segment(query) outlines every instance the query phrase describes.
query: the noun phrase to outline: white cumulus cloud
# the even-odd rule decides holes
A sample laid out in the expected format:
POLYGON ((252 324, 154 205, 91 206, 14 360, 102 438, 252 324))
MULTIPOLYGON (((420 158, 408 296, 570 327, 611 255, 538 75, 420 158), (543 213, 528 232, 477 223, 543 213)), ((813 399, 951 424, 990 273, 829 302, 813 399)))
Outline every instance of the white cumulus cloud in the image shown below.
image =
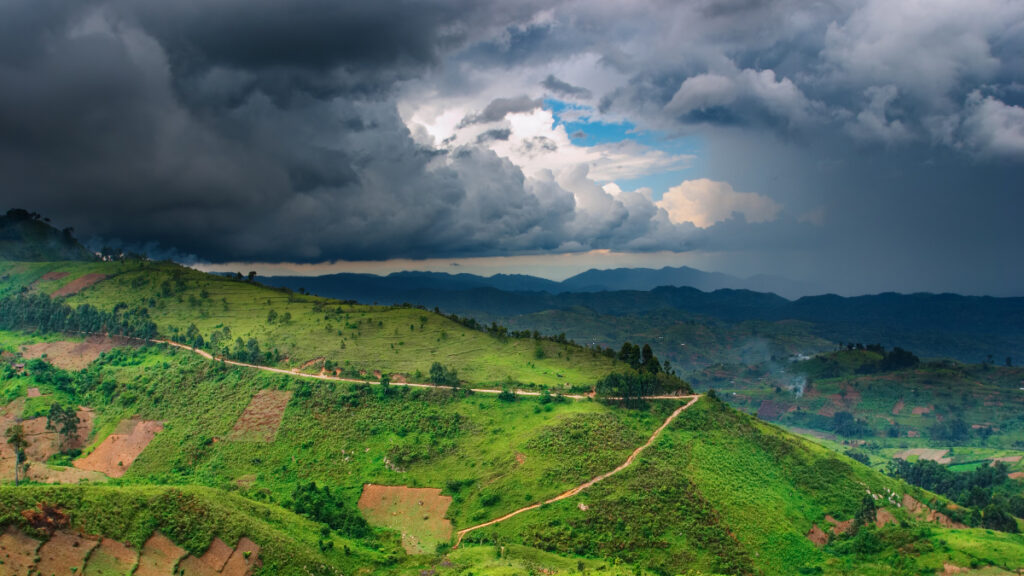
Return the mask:
POLYGON ((708 179, 686 180, 667 191, 657 205, 668 213, 670 220, 674 223, 691 222, 698 227, 707 228, 718 222, 727 220, 735 213, 742 214, 746 221, 752 223, 768 222, 776 219, 782 207, 772 199, 755 193, 745 192, 738 192, 727 182, 715 181, 708 179))

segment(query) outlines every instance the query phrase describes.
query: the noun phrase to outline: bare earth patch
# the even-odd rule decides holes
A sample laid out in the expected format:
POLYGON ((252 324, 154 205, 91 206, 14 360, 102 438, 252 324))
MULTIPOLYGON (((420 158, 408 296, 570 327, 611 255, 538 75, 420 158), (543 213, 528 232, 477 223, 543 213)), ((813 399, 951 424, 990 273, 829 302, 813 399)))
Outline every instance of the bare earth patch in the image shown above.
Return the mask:
POLYGON ((283 391, 266 389, 257 393, 240 416, 227 439, 235 441, 264 442, 273 442, 276 437, 283 415, 291 396, 291 391, 283 391))
POLYGON ((156 532, 144 544, 134 576, 167 576, 172 574, 180 559, 186 555, 186 551, 158 532, 156 532))
POLYGON ((81 370, 85 368, 95 360, 103 353, 117 347, 130 345, 127 339, 102 336, 90 336, 81 342, 63 341, 40 343, 22 346, 22 354, 27 359, 41 358, 45 353, 47 361, 60 368, 67 370, 81 370))
POLYGON ((1021 455, 1017 455, 1013 456, 1010 456, 993 458, 989 466, 995 466, 997 462, 1012 463, 1016 463, 1021 461, 1022 457, 1021 455))
POLYGON ((1024 479, 1024 472, 1012 472, 1014 473, 1009 473, 1008 476, 1011 479, 1017 480, 1020 479, 1024 479))
POLYGON ((402 533, 402 545, 409 554, 432 553, 437 544, 450 541, 453 529, 450 521, 444 517, 452 501, 451 497, 442 495, 439 488, 411 488, 404 486, 389 486, 365 484, 358 506, 370 524, 394 529, 402 533))
POLYGON ((84 563, 89 554, 98 543, 95 539, 86 538, 81 535, 61 530, 54 533, 47 542, 42 545, 38 553, 40 559, 36 568, 37 573, 44 575, 55 574, 77 574, 82 572, 84 563))
POLYGON ((127 574, 137 562, 138 554, 133 548, 115 540, 104 538, 89 557, 83 576, 121 576, 127 574))
POLYGON ((71 281, 52 293, 50 297, 61 297, 73 295, 88 287, 93 285, 107 278, 106 274, 94 273, 90 273, 82 276, 71 281))
MULTIPOLYGON (((44 463, 58 451, 59 446, 57 433, 46 429, 46 417, 40 417, 21 422, 28 444, 26 451, 28 466, 28 478, 34 481, 45 483, 75 483, 83 480, 102 481, 106 478, 99 474, 69 468, 51 467, 44 463)), ((94 412, 90 409, 80 407, 77 412, 80 422, 77 436, 67 442, 67 448, 80 448, 86 444, 93 427, 94 412)), ((0 480, 10 481, 14 479, 15 458, 13 450, 5 443, 0 443, 0 480)), ((24 399, 16 410, 13 403, 0 414, 0 434, 5 433, 7 429, 15 423, 24 399)))
POLYGON ((68 276, 70 273, 63 271, 54 271, 46 273, 39 279, 46 281, 58 280, 68 276))
POLYGON ((126 423, 131 425, 130 432, 111 434, 89 455, 74 461, 74 466, 80 469, 101 472, 111 477, 122 477, 127 470, 138 456, 142 453, 158 432, 163 429, 163 423, 155 421, 138 421, 130 420, 123 422, 119 425, 119 430, 127 427, 126 423))
POLYGON ((224 566, 222 573, 225 576, 249 576, 259 564, 258 556, 259 556, 260 547, 248 538, 242 537, 224 566))
POLYGON ((218 538, 214 538, 210 546, 204 554, 200 557, 189 556, 180 562, 179 567, 183 576, 213 576, 220 573, 234 551, 231 547, 218 538))
POLYGON ((895 415, 899 415, 905 405, 904 401, 901 398, 895 405, 892 410, 892 414, 895 415))
POLYGON ((12 576, 28 576, 30 569, 35 563, 35 558, 41 542, 27 535, 19 529, 13 525, 8 527, 0 536, 0 559, 3 563, 3 573, 12 576))
POLYGON ((876 510, 876 516, 875 523, 877 528, 882 528, 888 524, 898 524, 898 522, 894 515, 888 510, 884 508, 880 508, 876 510))
POLYGON ((896 453, 893 457, 897 459, 909 460, 911 456, 916 456, 921 460, 931 460, 943 465, 947 465, 952 462, 952 458, 944 456, 948 453, 948 449, 912 448, 896 453))
POLYGON ((912 415, 924 415, 929 413, 932 411, 932 407, 928 406, 929 407, 921 406, 917 406, 912 409, 912 415))
POLYGON ((26 395, 28 398, 41 397, 42 395, 40 389, 36 387, 32 387, 27 389, 26 395))
POLYGON ((829 540, 829 536, 816 525, 818 524, 814 524, 806 536, 807 538, 819 548, 825 546, 829 540))
POLYGON ((758 409, 757 416, 760 420, 771 421, 777 420, 786 410, 787 406, 771 400, 763 400, 758 409))
POLYGON ((846 521, 839 521, 831 515, 825 515, 825 520, 832 524, 832 530, 833 534, 840 535, 850 531, 853 527, 854 523, 854 518, 846 521))

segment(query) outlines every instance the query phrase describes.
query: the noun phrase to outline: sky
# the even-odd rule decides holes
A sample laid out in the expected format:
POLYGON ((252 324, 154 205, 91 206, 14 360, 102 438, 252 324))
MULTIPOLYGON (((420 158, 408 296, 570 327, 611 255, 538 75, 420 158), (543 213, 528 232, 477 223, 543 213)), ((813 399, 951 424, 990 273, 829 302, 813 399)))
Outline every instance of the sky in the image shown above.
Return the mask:
POLYGON ((744 276, 770 274, 806 281, 840 294, 922 291, 1024 296, 1024 225, 1024 4, 1018 0, 905 0, 824 2, 753 0, 646 1, 314 0, 0 0, 0 204, 40 212, 94 246, 120 246, 213 269, 389 271, 400 268, 482 272, 529 272, 560 279, 588 267, 687 265, 744 276))

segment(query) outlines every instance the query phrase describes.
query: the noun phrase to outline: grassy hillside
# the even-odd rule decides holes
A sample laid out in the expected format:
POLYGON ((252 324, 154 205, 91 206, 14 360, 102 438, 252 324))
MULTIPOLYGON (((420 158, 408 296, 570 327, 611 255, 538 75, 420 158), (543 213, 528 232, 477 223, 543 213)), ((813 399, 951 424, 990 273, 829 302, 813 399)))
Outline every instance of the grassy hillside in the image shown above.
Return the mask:
POLYGON ((408 378, 422 381, 434 361, 457 368, 462 380, 475 384, 501 384, 511 380, 524 385, 589 388, 599 378, 615 368, 613 361, 592 351, 546 340, 527 338, 499 337, 468 328, 433 312, 407 307, 388 307, 351 304, 267 288, 254 283, 205 274, 169 263, 129 262, 87 264, 0 262, 0 296, 26 290, 50 294, 85 274, 104 274, 109 277, 66 299, 73 307, 86 303, 108 311, 121 303, 146 308, 163 336, 183 340, 190 326, 194 324, 207 343, 213 341, 213 333, 229 332, 222 345, 232 347, 236 339, 256 339, 262 351, 277 351, 281 361, 272 363, 287 368, 304 367, 307 372, 319 372, 328 361, 330 369, 358 378, 360 372, 382 371, 405 374, 408 378))
POLYGON ((52 261, 73 260, 89 261, 97 258, 76 240, 71 229, 60 231, 52 227, 37 214, 17 209, 7 210, 6 215, 0 216, 0 260, 52 261))
POLYGON ((22 513, 40 502, 58 505, 79 529, 138 544, 157 529, 196 556, 217 536, 232 545, 243 535, 261 545, 259 574, 338 573, 383 574, 747 574, 920 574, 942 569, 944 563, 1024 569, 1024 538, 969 528, 949 532, 902 507, 906 496, 949 515, 948 502, 729 407, 711 395, 700 399, 670 423, 632 465, 575 495, 469 533, 458 550, 449 550, 457 532, 549 499, 619 466, 681 405, 678 400, 648 401, 639 408, 552 396, 510 396, 309 378, 325 369, 350 376, 378 370, 422 378, 435 360, 455 368, 467 382, 500 385, 511 380, 559 389, 589 386, 619 365, 600 354, 564 343, 483 332, 418 308, 363 306, 279 291, 160 263, 0 263, 3 294, 55 294, 79 283, 81 290, 65 297, 70 305, 120 313, 144 306, 160 333, 190 342, 202 335, 205 348, 229 327, 231 336, 212 345, 232 347, 233 338, 255 339, 287 373, 275 373, 208 360, 191 351, 164 345, 124 347, 117 340, 33 347, 84 336, 0 331, 0 417, 16 420, 51 415, 52 406, 92 406, 91 427, 78 454, 72 448, 31 465, 32 478, 56 477, 108 452, 114 437, 128 444, 139 424, 159 424, 135 460, 108 462, 106 485, 0 489, 0 524, 26 524, 22 513), (828 516, 837 521, 878 518, 880 523, 813 543, 807 534, 831 526, 828 516), (53 366, 99 346, 107 351, 78 371, 53 366), (45 360, 18 359, 46 349, 45 360))

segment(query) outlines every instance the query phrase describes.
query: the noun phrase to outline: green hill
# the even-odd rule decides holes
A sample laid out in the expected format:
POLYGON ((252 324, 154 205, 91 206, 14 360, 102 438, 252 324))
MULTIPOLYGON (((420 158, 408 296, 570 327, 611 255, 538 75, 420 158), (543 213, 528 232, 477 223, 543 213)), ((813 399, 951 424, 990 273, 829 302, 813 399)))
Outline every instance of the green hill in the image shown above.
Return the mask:
MULTIPOLYGON (((589 391, 606 373, 629 369, 598 352, 555 341, 510 335, 495 326, 488 331, 414 307, 370 307, 275 290, 242 280, 207 275, 166 263, 0 263, 1 322, 0 417, 7 429, 19 424, 32 432, 27 453, 29 487, 0 489, 0 520, 44 541, 33 510, 59 510, 68 528, 141 546, 158 532, 195 557, 202 555, 215 537, 241 550, 243 536, 259 546, 257 574, 668 574, 932 574, 946 563, 962 567, 989 567, 989 575, 1024 567, 1024 538, 999 532, 945 528, 966 514, 944 500, 729 407, 708 394, 668 421, 682 403, 676 399, 642 401, 637 408, 557 395, 489 394, 460 390, 378 385, 373 370, 426 380, 435 361, 457 370, 465 385, 589 391), (55 333, 70 327, 170 337, 215 354, 242 355, 277 372, 206 359, 194 350, 123 339, 55 333), (59 423, 64 407, 82 406, 78 430, 65 436, 43 429, 47 416, 59 423), (469 532, 455 551, 456 534, 568 493, 572 495, 469 532), (829 536, 830 521, 873 520, 869 526, 829 536), (597 476, 604 479, 573 494, 574 489, 597 476), (87 484, 40 486, 43 481, 87 484)), ((3 444, 0 477, 14 479, 13 451, 3 444)))
POLYGON ((83 261, 96 260, 96 257, 75 239, 70 228, 60 231, 51 226, 38 214, 19 209, 10 209, 0 219, 0 260, 48 261, 75 260, 83 261))

